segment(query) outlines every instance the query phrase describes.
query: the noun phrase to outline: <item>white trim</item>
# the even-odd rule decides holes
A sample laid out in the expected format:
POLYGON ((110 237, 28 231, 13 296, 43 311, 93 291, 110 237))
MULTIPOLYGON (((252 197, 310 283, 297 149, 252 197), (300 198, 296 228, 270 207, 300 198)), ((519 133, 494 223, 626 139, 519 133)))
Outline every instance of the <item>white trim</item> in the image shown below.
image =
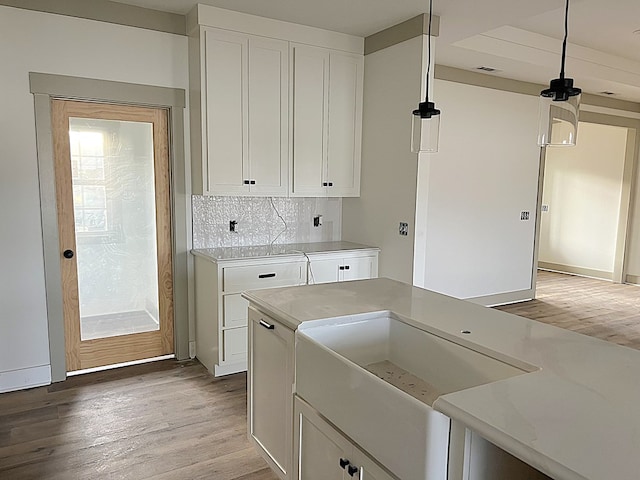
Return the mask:
POLYGON ((91 368, 67 372, 67 377, 74 376, 89 373, 91 373, 113 369, 123 367, 136 365, 175 358, 174 354, 167 355, 155 357, 139 360, 120 363, 104 366, 95 367, 91 368))
POLYGON ((50 365, 39 366, 3 372, 0 372, 0 393, 2 393, 30 388, 47 385, 51 384, 51 369, 50 365))
POLYGON ((243 372, 247 371, 247 361, 246 359, 241 362, 237 363, 219 365, 219 364, 214 365, 214 371, 216 377, 237 373, 243 372))
POLYGON ((529 289, 483 296, 464 299, 467 301, 484 306, 491 307, 508 304, 528 301, 534 299, 535 293, 534 289, 529 289))

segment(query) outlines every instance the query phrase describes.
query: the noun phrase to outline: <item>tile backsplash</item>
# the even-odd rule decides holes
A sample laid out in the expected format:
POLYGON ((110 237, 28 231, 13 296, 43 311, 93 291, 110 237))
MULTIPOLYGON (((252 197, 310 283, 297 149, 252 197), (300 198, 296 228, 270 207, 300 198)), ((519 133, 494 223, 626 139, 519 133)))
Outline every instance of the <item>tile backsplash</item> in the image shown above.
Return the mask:
POLYGON ((193 224, 193 248, 207 248, 299 243, 326 241, 336 241, 341 239, 341 224, 342 198, 336 198, 226 197, 193 195, 192 200, 193 224), (313 226, 314 215, 322 215, 322 225, 318 227, 313 226), (235 232, 231 232, 229 226, 230 221, 236 221, 235 232))

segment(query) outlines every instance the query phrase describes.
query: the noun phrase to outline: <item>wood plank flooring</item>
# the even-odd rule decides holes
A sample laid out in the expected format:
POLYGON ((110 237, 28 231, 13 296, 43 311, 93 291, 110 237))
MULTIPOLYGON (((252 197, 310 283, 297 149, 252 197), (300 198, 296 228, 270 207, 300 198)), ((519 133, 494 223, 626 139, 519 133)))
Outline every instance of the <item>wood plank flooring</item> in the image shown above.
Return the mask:
POLYGON ((278 480, 248 442, 246 430, 246 374, 241 374, 215 379, 197 361, 179 362, 171 360, 73 377, 64 382, 43 387, 0 395, 0 480, 141 479, 169 480, 178 479, 252 480, 278 480))
MULTIPOLYGON (((241 374, 215 379, 196 361, 181 362, 165 361, 69 378, 65 383, 0 395, 0 480, 145 479, 278 480, 250 445, 246 437, 246 375, 241 374)), ((498 308, 502 310, 632 347, 640 350, 640 291, 638 287, 540 271, 537 300, 498 308)))
POLYGON ((616 284, 606 281, 539 270, 538 276, 536 300, 498 307, 497 309, 567 329, 640 350, 640 287, 632 285, 616 284))

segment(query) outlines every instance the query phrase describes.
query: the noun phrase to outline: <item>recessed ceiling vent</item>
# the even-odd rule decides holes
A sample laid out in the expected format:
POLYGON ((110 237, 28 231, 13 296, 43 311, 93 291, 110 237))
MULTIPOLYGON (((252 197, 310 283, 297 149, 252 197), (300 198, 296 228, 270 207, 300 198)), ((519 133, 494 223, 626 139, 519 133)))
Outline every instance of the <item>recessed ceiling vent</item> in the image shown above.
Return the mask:
POLYGON ((480 67, 476 67, 476 69, 481 71, 488 72, 497 72, 501 71, 497 69, 492 67, 486 66, 478 66, 480 67))
POLYGON ((599 94, 610 96, 616 95, 615 92, 607 91, 602 91, 598 93, 601 93, 599 94))

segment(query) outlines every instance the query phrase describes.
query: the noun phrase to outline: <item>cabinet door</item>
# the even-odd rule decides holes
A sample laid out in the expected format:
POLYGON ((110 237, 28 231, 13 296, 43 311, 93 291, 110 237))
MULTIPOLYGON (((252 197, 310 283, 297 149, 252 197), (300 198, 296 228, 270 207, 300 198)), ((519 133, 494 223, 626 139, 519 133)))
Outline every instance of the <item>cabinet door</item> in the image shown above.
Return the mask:
POLYGON ((250 307, 249 312, 248 416, 248 425, 250 437, 263 457, 282 479, 291 479, 291 473, 293 444, 292 438, 293 402, 292 388, 294 380, 294 332, 288 328, 250 307))
POLYGON ((329 77, 329 55, 327 50, 315 47, 296 45, 292 47, 293 64, 292 75, 293 129, 291 175, 291 196, 324 196, 326 188, 324 187, 327 146, 326 126, 328 118, 328 98, 327 93, 329 77))
POLYGON ((328 423, 308 404, 296 396, 294 401, 295 415, 294 429, 295 433, 295 454, 294 458, 295 470, 294 480, 396 480, 393 476, 362 451, 353 445, 350 440, 328 423))
POLYGON ((226 31, 207 29, 204 33, 204 86, 203 97, 205 113, 205 127, 206 157, 203 161, 204 179, 206 193, 213 194, 223 193, 230 194, 248 193, 250 187, 244 184, 247 168, 247 119, 243 112, 247 94, 248 80, 246 75, 247 65, 248 37, 226 31))
POLYGON ((359 196, 360 192, 361 131, 362 121, 363 71, 363 57, 331 51, 330 55, 329 70, 329 87, 328 91, 329 101, 327 172, 326 180, 331 185, 327 190, 328 196, 338 197, 359 196))
POLYGON ((339 281, 339 267, 341 263, 341 259, 325 259, 321 260, 312 260, 309 267, 308 278, 310 284, 319 284, 339 281))
POLYGON ((297 468, 295 480, 342 480, 348 478, 358 478, 357 473, 350 477, 345 472, 346 465, 351 465, 350 454, 352 450, 351 443, 328 424, 307 404, 295 397, 295 405, 296 459, 295 464, 297 468))
POLYGON ((251 182, 250 189, 251 195, 269 195, 286 196, 288 192, 287 183, 288 177, 288 43, 284 41, 255 37, 249 37, 248 76, 248 102, 247 106, 248 124, 248 155, 249 171, 247 177, 251 182))
POLYGON ((395 480, 395 477, 393 476, 375 462, 355 446, 351 455, 352 462, 360 468, 359 476, 354 477, 362 480, 395 480))
POLYGON ((355 258, 347 258, 343 259, 341 265, 341 266, 345 268, 340 270, 341 280, 347 281, 352 280, 367 279, 376 277, 373 270, 374 257, 357 257, 355 258))

